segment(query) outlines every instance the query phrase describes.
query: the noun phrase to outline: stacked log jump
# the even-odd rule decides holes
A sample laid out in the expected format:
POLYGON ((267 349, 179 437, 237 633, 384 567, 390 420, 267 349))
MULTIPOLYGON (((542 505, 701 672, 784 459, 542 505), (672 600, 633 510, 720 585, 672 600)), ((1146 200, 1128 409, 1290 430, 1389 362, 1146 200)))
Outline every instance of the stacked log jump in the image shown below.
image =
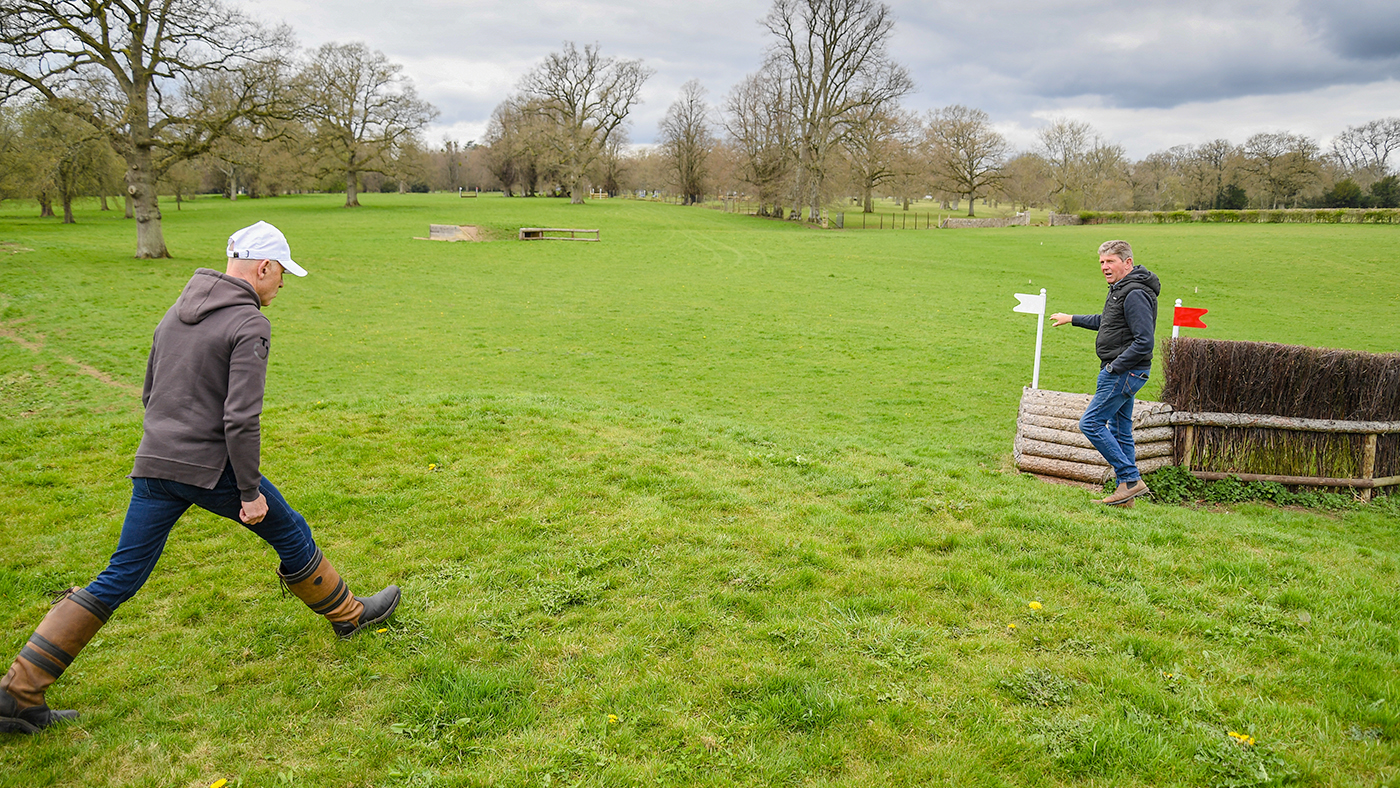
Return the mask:
MULTIPOLYGON (((1055 480, 1078 482, 1097 488, 1113 478, 1113 470, 1080 431, 1078 423, 1091 399, 1091 395, 1024 388, 1020 404, 1014 448, 1015 464, 1019 470, 1055 480)), ((1172 422, 1173 409, 1165 403, 1137 400, 1134 405, 1133 428, 1138 468, 1146 473, 1174 463, 1175 446, 1172 422)))

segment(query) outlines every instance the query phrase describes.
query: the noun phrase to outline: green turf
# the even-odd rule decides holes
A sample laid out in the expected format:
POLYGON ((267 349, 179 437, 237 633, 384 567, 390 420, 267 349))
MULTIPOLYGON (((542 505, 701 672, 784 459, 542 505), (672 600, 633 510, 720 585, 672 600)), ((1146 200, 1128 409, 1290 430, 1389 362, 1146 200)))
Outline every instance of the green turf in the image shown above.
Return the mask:
MULTIPOLYGON (((86 207, 68 228, 12 202, 0 209, 0 650, 13 655, 44 611, 43 592, 89 581, 116 542, 141 421, 137 396, 151 329, 195 266, 220 266, 227 234, 260 218, 281 226, 311 277, 290 282, 268 312, 274 325, 263 468, 312 523, 319 542, 361 594, 399 581, 406 599, 388 630, 341 643, 294 600, 278 598, 271 551, 240 528, 201 513, 185 517, 145 590, 123 607, 49 696, 84 711, 82 724, 0 744, 0 785, 150 784, 459 785, 1063 785, 1391 784, 1400 769, 1399 509, 1390 501, 1333 515, 1252 504, 1199 510, 1142 503, 1132 511, 1100 511, 1082 490, 1044 485, 1008 470, 1016 402, 1030 378, 1036 318, 1011 312, 1013 293, 1049 289, 1049 311, 1096 312, 1104 297, 1095 247, 1121 235, 1163 280, 1163 337, 1172 298, 1212 310, 1200 335, 1387 351, 1400 345, 1400 237, 1393 228, 1360 226, 1159 226, 841 233, 702 209, 612 199, 575 207, 558 200, 369 194, 362 210, 343 211, 334 195, 164 206, 172 261, 132 261, 133 224, 86 207), (519 226, 599 227, 602 243, 513 242, 519 226), (500 240, 482 244, 416 242, 430 223, 482 224, 500 240)), ((1089 331, 1047 328, 1041 387, 1085 391, 1096 369, 1089 331)))

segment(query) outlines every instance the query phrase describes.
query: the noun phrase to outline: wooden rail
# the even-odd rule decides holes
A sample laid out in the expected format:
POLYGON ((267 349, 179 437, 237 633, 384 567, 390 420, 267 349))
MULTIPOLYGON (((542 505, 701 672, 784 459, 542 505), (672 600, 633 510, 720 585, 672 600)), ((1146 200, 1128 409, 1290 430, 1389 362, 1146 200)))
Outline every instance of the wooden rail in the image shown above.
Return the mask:
POLYGON ((560 240, 600 242, 600 231, 596 229, 554 228, 520 228, 519 233, 519 240, 560 240), (590 234, 594 237, 579 237, 579 234, 590 234))

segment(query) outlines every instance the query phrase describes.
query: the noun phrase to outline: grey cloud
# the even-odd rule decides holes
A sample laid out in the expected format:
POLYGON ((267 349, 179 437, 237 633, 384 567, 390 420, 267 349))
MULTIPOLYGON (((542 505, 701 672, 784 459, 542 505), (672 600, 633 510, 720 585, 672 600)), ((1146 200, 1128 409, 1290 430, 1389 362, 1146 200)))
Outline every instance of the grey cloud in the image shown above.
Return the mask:
POLYGON ((903 9, 914 25, 905 29, 905 49, 935 74, 950 65, 974 65, 973 84, 1002 77, 1007 102, 1023 105, 1038 98, 1097 97, 1109 106, 1162 108, 1184 103, 1307 90, 1328 85, 1368 83, 1400 74, 1400 37, 1387 32, 1400 18, 1400 4, 1321 11, 1274 2, 1222 3, 1187 2, 1168 6, 1105 2, 1057 7, 1039 4, 1031 11, 1010 3, 979 4, 970 8, 954 1, 903 9), (910 37, 919 37, 921 46, 907 46, 910 37))
POLYGON ((1330 50, 1340 58, 1350 61, 1362 61, 1359 66, 1367 65, 1367 61, 1393 61, 1400 57, 1400 2, 1373 0, 1353 0, 1349 2, 1304 2, 1299 10, 1303 19, 1314 25, 1330 50))
MULTIPOLYGON (((917 112, 957 102, 987 110, 995 121, 1035 126, 1035 117, 1064 106, 1167 110, 1189 104, 1296 93, 1319 88, 1377 83, 1400 76, 1400 1, 1241 0, 1144 3, 1127 0, 978 0, 889 0, 897 19, 891 53, 911 70, 919 89, 906 103, 917 112)), ((270 21, 287 20, 306 45, 360 39, 404 65, 423 96, 439 107, 443 125, 483 124, 529 68, 568 39, 580 45, 597 43, 606 55, 640 58, 655 71, 633 116, 632 138, 640 143, 654 140, 657 124, 685 81, 699 78, 715 103, 760 63, 769 37, 759 23, 769 0, 716 0, 699 3, 658 3, 653 0, 469 0, 400 0, 389 11, 379 2, 342 0, 332 13, 314 0, 243 0, 249 11, 270 21)), ((1397 113, 1400 108, 1377 106, 1374 117, 1397 113)))

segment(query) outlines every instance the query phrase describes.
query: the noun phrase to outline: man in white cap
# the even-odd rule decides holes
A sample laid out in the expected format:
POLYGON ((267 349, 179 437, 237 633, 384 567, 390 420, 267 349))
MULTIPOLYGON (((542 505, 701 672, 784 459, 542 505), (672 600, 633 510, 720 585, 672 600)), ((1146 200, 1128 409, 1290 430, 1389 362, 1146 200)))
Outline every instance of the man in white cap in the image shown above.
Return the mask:
POLYGON ((260 473, 260 419, 272 327, 260 308, 269 305, 283 285, 284 271, 303 278, 308 272, 292 260, 285 236, 269 223, 259 222, 234 233, 228 241, 226 273, 200 267, 155 330, 143 388, 144 431, 131 474, 133 492, 118 544, 107 568, 86 588, 72 588, 59 597, 0 682, 0 732, 33 732, 79 715, 75 710, 50 710, 43 695, 117 608, 137 592, 154 568, 174 524, 192 504, 241 523, 276 549, 281 562, 277 572, 283 583, 315 612, 328 618, 337 636, 347 637, 392 615, 401 595, 395 584, 368 598, 355 597, 316 545, 305 520, 260 473))

